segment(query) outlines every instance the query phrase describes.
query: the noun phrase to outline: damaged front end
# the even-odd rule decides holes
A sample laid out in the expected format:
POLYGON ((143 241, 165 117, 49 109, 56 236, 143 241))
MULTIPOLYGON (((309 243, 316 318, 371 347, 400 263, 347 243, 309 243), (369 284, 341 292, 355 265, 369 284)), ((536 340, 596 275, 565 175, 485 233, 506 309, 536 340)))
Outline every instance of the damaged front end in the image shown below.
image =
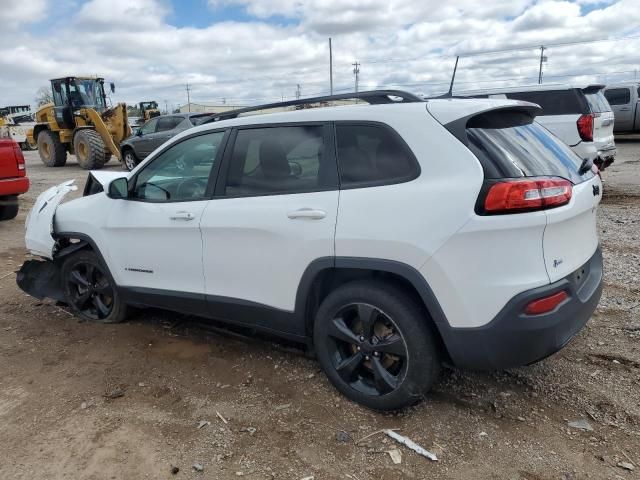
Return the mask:
POLYGON ((60 269, 63 258, 69 253, 83 247, 82 242, 72 244, 68 241, 55 241, 54 220, 56 209, 64 197, 70 192, 77 190, 74 179, 50 188, 39 195, 26 220, 25 227, 25 244, 30 253, 42 259, 25 261, 17 274, 17 285, 26 293, 41 300, 46 297, 59 301, 64 301, 64 294, 60 277, 60 269))

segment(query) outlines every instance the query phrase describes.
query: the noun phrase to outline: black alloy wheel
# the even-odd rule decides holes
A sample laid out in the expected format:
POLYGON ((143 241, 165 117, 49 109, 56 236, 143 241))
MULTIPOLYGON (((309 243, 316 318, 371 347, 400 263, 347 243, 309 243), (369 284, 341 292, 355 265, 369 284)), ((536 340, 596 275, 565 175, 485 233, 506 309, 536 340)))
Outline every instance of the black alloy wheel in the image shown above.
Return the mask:
POLYGON ((411 405, 421 400, 437 379, 440 367, 440 345, 434 325, 426 312, 414 295, 397 285, 374 279, 355 281, 339 286, 322 301, 315 316, 313 331, 313 344, 318 360, 331 383, 348 398, 369 408, 382 411, 395 410, 411 405))
POLYGON ((352 389, 367 395, 384 395, 396 389, 403 379, 408 358, 407 348, 401 334, 392 319, 380 309, 366 303, 354 303, 341 308, 331 321, 328 329, 329 341, 329 348, 335 370, 352 389))
POLYGON ((116 323, 124 320, 126 313, 126 307, 121 301, 116 287, 109 273, 92 251, 81 251, 71 255, 65 262, 62 268, 62 280, 66 301, 75 313, 82 318, 103 323, 116 323))

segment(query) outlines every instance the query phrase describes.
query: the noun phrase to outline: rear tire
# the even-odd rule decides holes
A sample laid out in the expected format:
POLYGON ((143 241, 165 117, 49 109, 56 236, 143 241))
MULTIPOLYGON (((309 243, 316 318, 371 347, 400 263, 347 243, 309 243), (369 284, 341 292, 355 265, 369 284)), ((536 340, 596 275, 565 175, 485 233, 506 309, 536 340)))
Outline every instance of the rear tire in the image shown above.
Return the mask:
POLYGON ((74 137, 74 150, 79 166, 86 170, 101 169, 106 161, 105 155, 106 147, 101 137, 95 130, 89 129, 84 129, 77 132, 74 137))
POLYGON ((116 285, 108 269, 102 263, 94 251, 82 250, 69 256, 62 265, 61 274, 61 280, 66 302, 77 316, 86 320, 102 323, 120 323, 126 319, 127 309, 120 296, 116 285))
POLYGON ((47 130, 42 130, 37 137, 37 145, 41 161, 48 167, 61 167, 66 164, 67 156, 66 147, 60 141, 58 133, 47 130))
POLYGON ((6 220, 10 220, 16 217, 19 210, 19 206, 18 197, 15 195, 10 196, 0 197, 0 221, 6 220))
POLYGON ((421 400, 437 379, 440 367, 438 343, 423 311, 413 298, 394 286, 378 281, 356 281, 344 285, 329 294, 318 309, 314 326, 314 345, 318 360, 329 379, 338 390, 350 399, 374 410, 396 410, 413 404, 421 400))
POLYGON ((139 161, 133 150, 128 147, 123 153, 123 165, 126 170, 130 171, 134 169, 138 165, 139 161))

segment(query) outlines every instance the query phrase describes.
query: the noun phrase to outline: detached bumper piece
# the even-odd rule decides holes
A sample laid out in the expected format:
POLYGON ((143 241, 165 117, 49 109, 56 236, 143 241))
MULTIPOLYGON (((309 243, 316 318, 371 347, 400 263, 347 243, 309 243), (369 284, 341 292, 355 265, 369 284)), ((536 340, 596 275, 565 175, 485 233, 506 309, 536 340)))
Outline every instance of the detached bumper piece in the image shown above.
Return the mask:
POLYGON ((514 297, 490 323, 482 327, 474 328, 451 328, 445 336, 446 345, 453 362, 458 367, 476 370, 492 370, 509 368, 531 364, 541 360, 560 350, 583 328, 596 308, 602 293, 602 253, 599 246, 595 253, 587 263, 565 278, 552 284, 524 292, 514 297), (551 312, 535 315, 525 313, 527 306, 539 299, 553 296, 561 292, 566 292, 566 297, 551 312))
POLYGON ((16 281, 18 286, 26 293, 36 298, 41 299, 47 297, 59 301, 64 301, 64 295, 60 278, 60 266, 58 262, 50 261, 28 260, 23 264, 18 273, 16 281))

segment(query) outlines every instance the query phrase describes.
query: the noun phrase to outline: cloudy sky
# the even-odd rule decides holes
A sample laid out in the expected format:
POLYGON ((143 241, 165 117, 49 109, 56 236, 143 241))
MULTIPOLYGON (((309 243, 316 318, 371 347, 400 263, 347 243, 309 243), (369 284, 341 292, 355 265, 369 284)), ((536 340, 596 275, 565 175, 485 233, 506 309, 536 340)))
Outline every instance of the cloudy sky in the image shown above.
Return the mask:
POLYGON ((0 105, 34 103, 36 90, 54 77, 72 75, 98 75, 117 84, 113 101, 135 102, 152 99, 172 107, 186 102, 185 84, 191 84, 191 101, 250 104, 293 98, 299 83, 303 97, 329 93, 328 36, 333 38, 334 64, 334 90, 340 93, 354 90, 353 61, 359 61, 361 90, 379 87, 399 88, 425 94, 446 91, 456 54, 462 54, 456 84, 459 89, 537 82, 539 48, 471 56, 467 54, 539 45, 567 44, 548 48, 544 81, 599 82, 640 77, 640 17, 640 0, 397 0, 0 0, 0 105), (573 42, 612 39, 585 45, 573 42))

